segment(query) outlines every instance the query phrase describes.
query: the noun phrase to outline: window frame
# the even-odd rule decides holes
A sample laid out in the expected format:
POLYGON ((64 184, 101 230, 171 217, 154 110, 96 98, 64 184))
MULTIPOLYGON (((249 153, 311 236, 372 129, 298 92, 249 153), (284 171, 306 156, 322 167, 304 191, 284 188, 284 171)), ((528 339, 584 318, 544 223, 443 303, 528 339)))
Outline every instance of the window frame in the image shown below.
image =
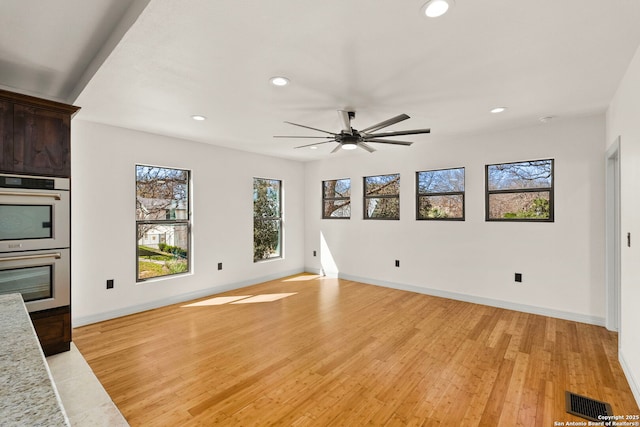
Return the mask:
POLYGON ((416 204, 415 208, 416 214, 416 220, 421 221, 465 221, 466 212, 465 207, 466 199, 465 195, 466 187, 466 171, 465 167, 456 167, 450 168, 433 169, 421 171, 416 171, 416 204), (458 195, 462 196, 462 217, 446 218, 438 218, 420 217, 420 201, 422 197, 439 196, 455 196, 458 195), (452 170, 456 170, 461 169, 463 174, 463 191, 435 192, 430 192, 420 193, 420 182, 419 178, 421 173, 434 172, 452 170))
POLYGON ((284 215, 283 202, 283 180, 279 179, 254 177, 252 181, 254 195, 255 193, 255 186, 256 180, 267 181, 278 181, 278 217, 264 217, 260 218, 255 215, 255 204, 256 200, 254 197, 252 206, 254 223, 253 230, 253 253, 254 251, 253 262, 256 263, 265 262, 284 258, 284 223, 283 219, 284 215), (278 254, 274 256, 269 256, 268 258, 256 259, 255 256, 255 220, 266 221, 277 221, 279 229, 278 238, 278 254))
POLYGON ((555 159, 551 158, 539 159, 510 162, 505 162, 489 164, 485 165, 485 221, 490 222, 524 222, 547 223, 551 223, 555 222, 555 204, 554 200, 555 176, 555 159), (522 188, 518 188, 502 190, 489 190, 489 168, 492 166, 528 163, 529 162, 550 162, 551 167, 551 171, 550 175, 551 183, 550 187, 522 188), (490 195, 497 194, 510 194, 533 193, 538 193, 541 192, 549 192, 549 218, 545 219, 519 218, 490 218, 490 195))
MULTIPOLYGON (((187 185, 186 196, 186 219, 160 219, 148 220, 136 218, 135 222, 136 236, 136 283, 148 282, 155 280, 160 280, 182 275, 191 274, 192 270, 192 263, 193 257, 192 252, 192 170, 174 167, 152 165, 135 163, 135 182, 136 212, 138 208, 137 205, 138 167, 176 170, 185 172, 187 185), (186 226, 187 270, 174 273, 166 274, 145 278, 140 278, 140 257, 139 252, 140 246, 139 239, 137 238, 140 225, 163 226, 186 226)), ((146 236, 150 230, 146 230, 144 234, 146 236)))
POLYGON ((351 207, 351 178, 340 178, 342 179, 338 179, 322 180, 322 209, 321 219, 340 219, 347 220, 351 219, 351 208, 350 211, 349 216, 325 216, 325 205, 327 201, 348 201, 351 207), (349 196, 345 197, 326 197, 325 186, 325 182, 336 181, 346 181, 349 180, 349 196))
POLYGON ((400 221, 400 173, 392 173, 390 174, 385 174, 365 176, 363 178, 363 220, 381 220, 400 221), (367 184, 366 182, 367 178, 382 177, 387 176, 398 176, 398 192, 393 195, 367 195, 367 184), (398 199, 398 213, 397 217, 367 217, 367 203, 368 199, 398 199))

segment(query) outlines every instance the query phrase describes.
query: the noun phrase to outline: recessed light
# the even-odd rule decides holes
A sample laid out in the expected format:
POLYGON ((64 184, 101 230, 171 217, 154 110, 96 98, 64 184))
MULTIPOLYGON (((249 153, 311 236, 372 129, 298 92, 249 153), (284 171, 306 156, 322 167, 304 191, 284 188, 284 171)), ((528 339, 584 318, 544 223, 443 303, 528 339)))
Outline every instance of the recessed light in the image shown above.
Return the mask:
POLYGON ((201 115, 191 115, 192 119, 198 121, 202 121, 206 120, 206 117, 201 115))
POLYGON ((285 86, 289 84, 289 79, 285 77, 279 76, 275 76, 270 79, 271 84, 272 84, 275 86, 285 86))
POLYGON ((453 4, 453 0, 430 0, 422 6, 422 13, 429 18, 433 18, 441 16, 445 14, 453 4))
POLYGON ((508 108, 504 107, 497 107, 492 109, 491 108, 490 112, 495 114, 504 112, 508 108))
POLYGON ((310 149, 312 150, 316 150, 319 148, 316 146, 311 146, 310 149))
POLYGON ((549 122, 555 118, 554 116, 543 116, 545 117, 540 117, 539 120, 540 122, 545 123, 549 122))

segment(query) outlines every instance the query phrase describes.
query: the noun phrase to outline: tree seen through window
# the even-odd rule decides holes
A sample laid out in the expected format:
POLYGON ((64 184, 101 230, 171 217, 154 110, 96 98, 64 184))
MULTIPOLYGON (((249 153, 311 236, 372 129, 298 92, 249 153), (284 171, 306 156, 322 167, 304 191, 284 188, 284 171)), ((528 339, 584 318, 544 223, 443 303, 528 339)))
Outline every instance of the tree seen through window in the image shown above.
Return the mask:
POLYGON ((323 211, 322 218, 326 219, 333 218, 349 219, 351 215, 351 181, 348 179, 340 179, 323 181, 323 211))
POLYGON ((151 278, 189 272, 190 213, 189 208, 189 170, 137 165, 136 170, 136 210, 137 254, 137 281, 151 278))
POLYGON ((388 175, 370 176, 364 178, 364 219, 382 219, 399 220, 400 213, 399 209, 400 174, 392 174, 388 175))
POLYGON ((453 169, 447 169, 416 172, 417 192, 417 210, 416 217, 420 220, 464 220, 464 214, 465 168, 457 168, 453 169))
POLYGON ((486 183, 487 193, 486 220, 502 220, 543 221, 552 222, 554 218, 553 201, 553 183, 554 163, 552 159, 540 160, 488 165, 486 167, 486 183))
POLYGON ((282 226, 281 189, 282 185, 281 180, 254 178, 253 188, 254 244, 254 262, 282 256, 282 226))

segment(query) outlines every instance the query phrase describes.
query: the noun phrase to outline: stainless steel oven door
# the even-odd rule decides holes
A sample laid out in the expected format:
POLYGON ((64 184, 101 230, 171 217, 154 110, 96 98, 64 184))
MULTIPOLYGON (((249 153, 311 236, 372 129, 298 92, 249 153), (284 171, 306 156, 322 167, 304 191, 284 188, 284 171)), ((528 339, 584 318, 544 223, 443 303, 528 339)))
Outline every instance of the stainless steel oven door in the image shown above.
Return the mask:
POLYGON ((68 190, 45 190, 0 188, 0 252, 13 252, 54 248, 66 248, 70 246, 70 195, 68 190))
POLYGON ((70 249, 57 249, 55 250, 34 251, 18 253, 0 253, 0 294, 21 293, 29 312, 42 310, 70 305, 70 249))

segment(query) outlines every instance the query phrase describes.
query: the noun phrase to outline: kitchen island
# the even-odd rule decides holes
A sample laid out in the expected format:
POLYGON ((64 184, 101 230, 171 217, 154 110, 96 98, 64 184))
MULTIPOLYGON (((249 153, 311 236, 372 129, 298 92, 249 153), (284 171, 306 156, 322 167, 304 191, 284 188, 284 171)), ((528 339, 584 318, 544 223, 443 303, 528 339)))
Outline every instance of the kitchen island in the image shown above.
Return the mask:
POLYGON ((53 427, 70 425, 49 371, 48 366, 23 301, 20 294, 0 295, 0 423, 3 427, 16 426, 42 426, 53 427))

